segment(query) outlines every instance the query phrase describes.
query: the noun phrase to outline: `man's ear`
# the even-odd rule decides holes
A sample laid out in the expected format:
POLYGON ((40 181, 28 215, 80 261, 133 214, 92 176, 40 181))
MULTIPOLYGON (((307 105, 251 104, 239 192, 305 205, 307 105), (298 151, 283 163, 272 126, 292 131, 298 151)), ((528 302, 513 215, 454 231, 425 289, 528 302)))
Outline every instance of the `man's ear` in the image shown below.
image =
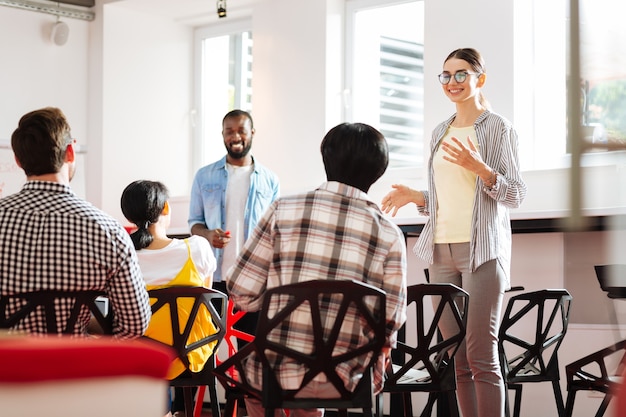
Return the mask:
POLYGON ((20 168, 22 168, 22 166, 20 162, 14 154, 14 158, 16 165, 20 168))
POLYGON ((166 201, 164 205, 164 206, 163 210, 161 214, 164 215, 168 215, 170 212, 170 208, 169 201, 166 201))
POLYGON ((69 163, 73 163, 75 160, 75 152, 74 148, 75 144, 74 143, 70 143, 67 147, 66 149, 65 162, 69 163))

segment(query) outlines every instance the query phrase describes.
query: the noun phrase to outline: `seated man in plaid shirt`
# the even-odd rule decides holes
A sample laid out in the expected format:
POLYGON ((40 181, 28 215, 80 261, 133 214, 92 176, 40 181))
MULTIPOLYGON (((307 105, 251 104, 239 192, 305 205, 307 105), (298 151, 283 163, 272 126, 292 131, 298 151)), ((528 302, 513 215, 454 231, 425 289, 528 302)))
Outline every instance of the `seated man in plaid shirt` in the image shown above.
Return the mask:
MULTIPOLYGON (((328 180, 317 189, 304 194, 280 198, 271 205, 244 246, 227 278, 229 295, 239 309, 246 311, 259 311, 265 289, 316 279, 361 281, 384 290, 386 294, 387 344, 374 372, 374 392, 381 391, 386 357, 396 342, 397 331, 406 320, 406 250, 403 235, 397 226, 385 217, 378 206, 367 194, 370 187, 386 170, 388 163, 388 146, 382 134, 370 126, 358 123, 343 123, 330 130, 322 140, 321 151, 328 180)), ((305 370, 282 362, 277 376, 286 389, 296 389, 305 370), (290 380, 293 386, 285 386, 290 380)), ((337 394, 332 384, 321 379, 312 381, 300 395, 330 399, 337 394)), ((293 340, 300 344, 312 341, 310 323, 294 323, 285 330, 284 340, 293 340)), ((246 364, 246 375, 253 386, 261 387, 261 364, 252 358, 246 364)), ((259 401, 249 397, 245 402, 249 417, 263 417, 264 411, 259 401)), ((322 416, 324 409, 293 409, 289 417, 322 416)), ((364 368, 355 367, 350 375, 343 375, 345 387, 351 390, 364 368)), ((344 334, 336 342, 349 350, 360 335, 344 334)))

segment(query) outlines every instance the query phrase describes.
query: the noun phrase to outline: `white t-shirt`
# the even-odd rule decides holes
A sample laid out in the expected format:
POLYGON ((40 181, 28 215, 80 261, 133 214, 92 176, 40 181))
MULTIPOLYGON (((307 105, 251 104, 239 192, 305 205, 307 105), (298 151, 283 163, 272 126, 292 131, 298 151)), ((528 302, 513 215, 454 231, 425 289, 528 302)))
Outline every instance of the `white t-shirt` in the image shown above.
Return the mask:
MULTIPOLYGON (((144 249, 137 251, 140 268, 146 285, 164 285, 171 281, 181 270, 188 258, 187 246, 184 241, 179 239, 173 239, 168 246, 160 249, 144 249)), ((209 243, 204 237, 193 235, 188 238, 192 259, 200 275, 205 278, 212 275, 216 268, 216 260, 209 243)))
POLYGON ((238 254, 245 241, 244 232, 244 226, 245 210, 250 187, 250 176, 254 168, 254 164, 243 166, 235 166, 230 164, 226 164, 228 172, 228 182, 226 192, 226 230, 230 231, 231 240, 224 249, 222 264, 222 278, 226 277, 229 270, 235 262, 238 254))

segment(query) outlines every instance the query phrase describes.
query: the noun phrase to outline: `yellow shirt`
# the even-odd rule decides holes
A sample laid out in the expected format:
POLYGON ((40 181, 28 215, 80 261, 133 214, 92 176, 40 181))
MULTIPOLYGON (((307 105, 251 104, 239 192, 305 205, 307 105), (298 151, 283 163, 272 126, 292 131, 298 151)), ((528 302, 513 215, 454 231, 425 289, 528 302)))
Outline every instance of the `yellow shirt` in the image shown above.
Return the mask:
MULTIPOLYGON (((443 158, 447 153, 443 151, 440 143, 433 158, 434 180, 436 190, 437 206, 437 213, 434 238, 434 243, 461 243, 470 241, 471 222, 476 182, 476 174, 443 158)), ((474 144, 477 143, 475 130, 473 126, 459 128, 450 126, 441 142, 449 143, 455 146, 450 137, 454 137, 469 147, 468 135, 474 144)))
MULTIPOLYGON (((153 314, 148 328, 145 332, 145 336, 169 345, 173 345, 172 325, 169 308, 163 307, 153 314)), ((181 270, 171 281, 164 285, 152 286, 147 286, 147 291, 174 286, 203 286, 205 280, 198 271, 193 261, 189 244, 185 238, 189 256, 181 270)), ((216 328, 211 319, 211 315, 205 306, 201 306, 191 330, 187 344, 195 342, 217 332, 216 328)), ((201 372, 214 350, 217 342, 213 342, 188 352, 189 368, 190 372, 201 372)), ((182 335, 194 303, 193 299, 178 300, 179 331, 182 335)), ((187 369, 181 360, 177 358, 171 364, 167 379, 174 379, 187 369)), ((157 300, 150 298, 151 305, 157 300)))

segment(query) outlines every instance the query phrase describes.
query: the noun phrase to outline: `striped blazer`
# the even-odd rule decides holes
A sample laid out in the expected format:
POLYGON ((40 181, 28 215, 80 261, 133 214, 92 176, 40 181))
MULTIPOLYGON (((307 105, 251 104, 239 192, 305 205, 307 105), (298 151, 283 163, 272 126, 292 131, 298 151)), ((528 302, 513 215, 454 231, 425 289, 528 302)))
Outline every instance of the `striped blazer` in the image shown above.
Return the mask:
MULTIPOLYGON (((506 273, 508 287, 510 283, 511 233, 509 209, 519 207, 526 194, 526 185, 521 177, 518 154, 518 136, 511 123, 503 117, 486 109, 476 120, 474 126, 481 156, 484 162, 498 173, 496 184, 490 188, 486 187, 478 175, 476 180, 470 241, 470 270, 474 271, 481 265, 490 260, 497 259, 506 273)), ((423 191, 426 203, 425 207, 417 207, 421 214, 430 216, 413 250, 416 255, 431 263, 433 262, 434 242, 434 226, 436 222, 436 211, 437 199, 434 181, 433 156, 450 125, 455 118, 456 114, 437 126, 433 131, 430 148, 428 190, 423 191)))

